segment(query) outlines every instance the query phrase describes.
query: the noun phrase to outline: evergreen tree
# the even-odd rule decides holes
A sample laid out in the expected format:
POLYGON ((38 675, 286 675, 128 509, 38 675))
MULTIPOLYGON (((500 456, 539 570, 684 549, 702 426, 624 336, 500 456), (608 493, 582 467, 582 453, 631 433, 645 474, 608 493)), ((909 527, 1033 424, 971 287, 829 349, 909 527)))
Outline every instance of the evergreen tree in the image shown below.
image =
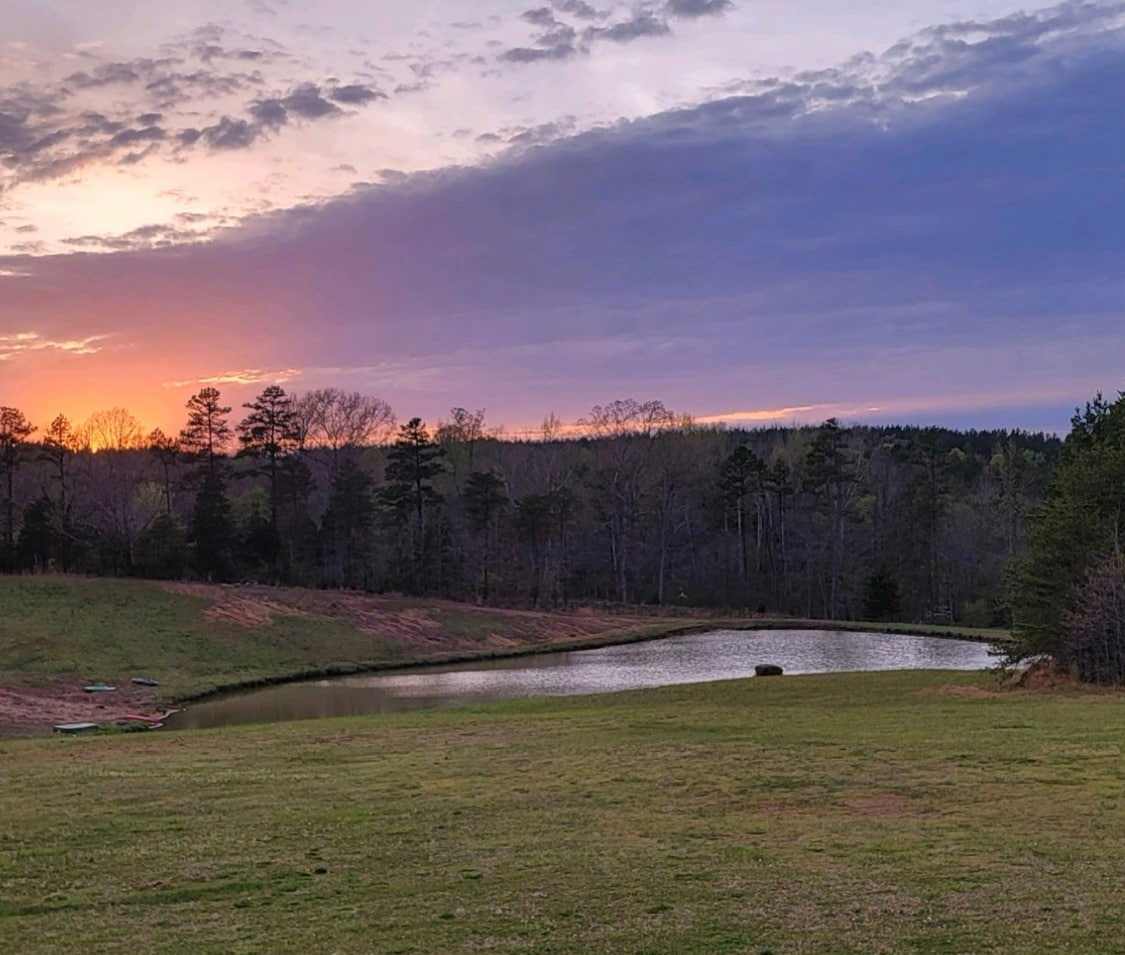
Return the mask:
POLYGON ((242 406, 251 412, 238 426, 237 430, 243 453, 263 461, 262 471, 268 479, 269 491, 270 527, 274 536, 278 536, 279 488, 280 461, 298 448, 301 438, 301 427, 292 401, 281 387, 271 384, 253 401, 242 406))
POLYGON ((901 609, 901 598, 898 584, 885 567, 880 569, 866 578, 864 587, 863 606, 863 619, 869 621, 882 621, 894 619, 901 609))
POLYGON ((319 543, 319 530, 311 512, 310 498, 315 489, 315 483, 309 467, 301 454, 294 454, 283 457, 279 463, 277 495, 284 506, 279 509, 279 530, 280 544, 278 572, 283 580, 308 585, 315 580, 315 568, 319 543))
POLYGON ((22 570, 43 571, 51 567, 55 558, 54 504, 47 496, 41 496, 25 507, 17 547, 17 563, 22 570))
POLYGON ((382 495, 384 502, 395 508, 409 507, 413 516, 411 560, 415 587, 425 587, 427 550, 426 543, 426 511, 441 503, 443 498, 433 487, 434 479, 444 471, 442 448, 432 441, 421 419, 414 418, 400 427, 399 436, 389 451, 386 472, 388 483, 382 495))
POLYGON ((279 553, 279 537, 270 516, 270 501, 268 492, 260 487, 253 487, 232 501, 235 549, 241 574, 255 579, 276 582, 276 571, 279 553))
POLYGON ((825 613, 828 619, 837 619, 841 609, 843 590, 846 518, 859 482, 856 456, 849 447, 848 433, 833 417, 816 429, 805 462, 806 487, 820 500, 828 524, 827 531, 828 573, 825 613))
POLYGON ((39 455, 40 460, 48 463, 57 487, 57 498, 51 511, 54 525, 53 530, 55 541, 53 549, 57 564, 64 570, 69 569, 71 528, 69 492, 71 480, 71 464, 75 452, 77 440, 69 419, 60 414, 55 417, 44 434, 39 455))
POLYGON ((210 580, 228 580, 233 570, 231 509, 226 494, 223 477, 218 470, 207 469, 204 473, 195 501, 192 515, 191 536, 193 547, 192 563, 196 572, 210 580))
POLYGON ((160 513, 141 534, 136 544, 135 567, 140 576, 159 579, 177 579, 182 576, 187 565, 188 551, 183 532, 170 513, 160 513))
POLYGON ((749 516, 747 512, 749 500, 761 492, 766 468, 760 458, 748 446, 742 445, 724 459, 720 467, 719 486, 729 511, 733 511, 738 542, 739 574, 743 601, 748 600, 750 595, 750 569, 748 535, 749 516))
POLYGON ((462 496, 471 531, 482 543, 480 558, 480 599, 487 602, 490 596, 490 576, 498 518, 510 501, 503 481, 492 471, 471 471, 468 476, 462 496))
POLYGON ((180 445, 190 457, 201 462, 202 477, 194 503, 191 522, 192 562, 195 571, 210 579, 226 580, 234 572, 233 535, 230 503, 227 497, 222 465, 224 460, 223 451, 230 438, 231 432, 226 416, 232 409, 221 404, 219 390, 206 386, 187 402, 188 422, 180 434, 180 445))
POLYGON ((526 578, 530 585, 530 601, 533 606, 566 604, 569 598, 568 534, 571 521, 577 509, 574 493, 567 487, 556 487, 544 493, 527 495, 515 502, 515 528, 522 544, 527 566, 526 578))
POLYGON ((0 465, 4 478, 5 497, 4 522, 4 569, 13 570, 16 558, 15 549, 15 504, 14 481, 15 474, 26 453, 29 437, 36 429, 18 409, 5 406, 0 408, 0 465))
POLYGON ((354 461, 345 457, 333 478, 331 492, 322 527, 325 557, 326 583, 333 586, 343 586, 360 589, 369 589, 373 574, 372 565, 372 534, 375 518, 375 509, 372 477, 354 461))
POLYGON ((208 472, 214 472, 231 436, 231 430, 226 416, 232 410, 230 406, 221 406, 220 392, 212 387, 205 387, 189 399, 186 406, 188 410, 188 422, 180 434, 180 444, 185 452, 198 459, 202 459, 208 472))

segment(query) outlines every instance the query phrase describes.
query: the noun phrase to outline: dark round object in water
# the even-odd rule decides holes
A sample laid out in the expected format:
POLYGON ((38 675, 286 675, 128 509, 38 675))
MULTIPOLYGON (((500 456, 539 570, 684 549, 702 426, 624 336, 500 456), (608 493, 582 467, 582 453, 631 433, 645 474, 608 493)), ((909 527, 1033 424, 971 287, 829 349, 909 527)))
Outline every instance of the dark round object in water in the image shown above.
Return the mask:
POLYGON ((770 664, 759 664, 754 667, 756 676, 776 676, 784 674, 781 666, 770 664))

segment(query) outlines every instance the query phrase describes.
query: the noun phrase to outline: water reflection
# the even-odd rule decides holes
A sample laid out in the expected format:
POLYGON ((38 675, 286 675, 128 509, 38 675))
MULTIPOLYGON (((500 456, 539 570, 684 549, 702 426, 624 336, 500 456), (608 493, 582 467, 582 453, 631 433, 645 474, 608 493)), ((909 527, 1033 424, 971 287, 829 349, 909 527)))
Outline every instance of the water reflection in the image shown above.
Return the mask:
POLYGON ((753 676, 755 664, 770 663, 782 666, 787 674, 914 669, 979 670, 992 664, 985 644, 930 637, 804 630, 740 631, 724 630, 591 650, 402 671, 357 675, 264 688, 196 704, 169 719, 169 727, 189 728, 346 715, 387 713, 521 697, 585 694, 753 676))

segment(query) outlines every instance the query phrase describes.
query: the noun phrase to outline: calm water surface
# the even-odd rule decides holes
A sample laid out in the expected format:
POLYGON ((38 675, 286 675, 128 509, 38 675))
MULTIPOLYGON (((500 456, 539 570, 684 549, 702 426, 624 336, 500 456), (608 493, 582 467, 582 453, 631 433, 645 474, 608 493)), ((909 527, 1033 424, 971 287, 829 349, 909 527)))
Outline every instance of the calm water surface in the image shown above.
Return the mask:
POLYGON ((934 637, 804 630, 744 631, 722 630, 605 648, 301 682, 248 691, 195 704, 167 719, 168 728, 203 728, 223 725, 403 711, 524 697, 587 694, 753 676, 756 664, 771 663, 782 666, 787 674, 914 669, 979 670, 993 664, 985 644, 934 637))

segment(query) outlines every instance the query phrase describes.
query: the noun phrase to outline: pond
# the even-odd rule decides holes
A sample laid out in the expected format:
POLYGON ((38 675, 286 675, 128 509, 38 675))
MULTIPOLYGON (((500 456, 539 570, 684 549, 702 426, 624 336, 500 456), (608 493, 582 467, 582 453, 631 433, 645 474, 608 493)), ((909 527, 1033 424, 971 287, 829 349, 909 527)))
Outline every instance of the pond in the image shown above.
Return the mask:
POLYGON ((980 670, 994 664, 986 644, 943 638, 858 632, 803 630, 740 631, 720 630, 590 650, 550 653, 453 665, 388 671, 290 683, 241 692, 196 703, 166 720, 169 728, 203 728, 233 724, 394 712, 501 700, 506 698, 588 694, 753 676, 756 664, 777 664, 788 674, 907 669, 980 670))

